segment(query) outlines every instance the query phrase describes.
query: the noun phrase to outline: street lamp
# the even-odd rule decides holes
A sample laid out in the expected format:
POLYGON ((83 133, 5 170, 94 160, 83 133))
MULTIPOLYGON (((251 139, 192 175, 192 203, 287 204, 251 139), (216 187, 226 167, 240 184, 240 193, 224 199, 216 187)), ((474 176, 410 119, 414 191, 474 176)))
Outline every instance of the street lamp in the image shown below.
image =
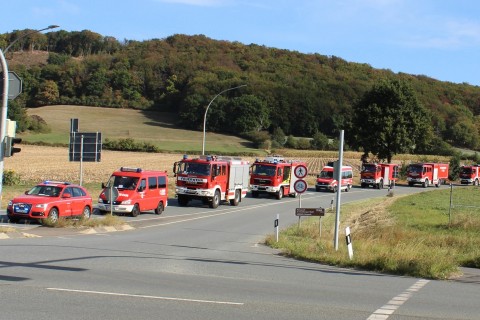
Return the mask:
POLYGON ((213 101, 220 95, 225 92, 243 87, 247 86, 245 85, 241 85, 239 86, 226 89, 217 94, 210 102, 207 107, 204 115, 203 130, 203 140, 202 151, 202 155, 204 155, 205 149, 206 127, 206 119, 209 108, 213 101))
MULTIPOLYGON (((51 29, 60 27, 56 25, 51 25, 45 28, 37 30, 33 30, 22 35, 10 43, 4 50, 0 49, 0 60, 3 73, 3 83, 2 100, 2 104, 0 114, 0 201, 2 196, 3 177, 4 161, 4 157, 6 125, 8 102, 9 80, 8 70, 8 66, 5 57, 5 55, 10 48, 18 41, 32 34, 51 29)), ((0 206, 1 208, 1 201, 0 206)))

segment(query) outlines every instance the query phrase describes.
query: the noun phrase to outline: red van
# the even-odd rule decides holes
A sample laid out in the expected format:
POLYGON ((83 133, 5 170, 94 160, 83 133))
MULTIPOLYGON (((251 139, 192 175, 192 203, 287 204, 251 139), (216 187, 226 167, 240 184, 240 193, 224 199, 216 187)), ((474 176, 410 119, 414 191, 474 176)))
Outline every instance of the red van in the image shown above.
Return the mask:
POLYGON ((116 171, 112 174, 107 184, 102 184, 103 191, 101 193, 98 200, 98 208, 101 213, 113 212, 111 213, 131 214, 134 218, 142 212, 154 210, 156 214, 161 214, 168 204, 168 179, 166 171, 150 171, 139 168, 131 168, 123 167, 116 171), (113 207, 110 206, 113 201, 113 207))
MULTIPOLYGON (((317 176, 316 185, 316 191, 326 190, 333 192, 337 192, 338 187, 338 183, 334 176, 334 166, 325 166, 322 170, 317 176)), ((343 190, 347 192, 351 189, 353 182, 353 169, 349 166, 342 166, 341 181, 340 190, 343 190)))

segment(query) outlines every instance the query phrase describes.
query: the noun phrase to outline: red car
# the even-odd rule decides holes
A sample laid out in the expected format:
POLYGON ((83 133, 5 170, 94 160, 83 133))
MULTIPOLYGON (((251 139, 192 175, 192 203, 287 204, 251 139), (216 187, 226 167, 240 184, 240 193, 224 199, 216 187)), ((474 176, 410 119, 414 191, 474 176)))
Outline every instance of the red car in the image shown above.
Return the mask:
POLYGON ((90 218, 92 210, 92 198, 84 187, 65 182, 49 181, 45 181, 32 188, 23 195, 15 198, 8 203, 7 210, 7 216, 11 222, 17 222, 21 219, 35 219, 42 223, 48 218, 54 225, 60 217, 81 217, 86 219, 90 218))

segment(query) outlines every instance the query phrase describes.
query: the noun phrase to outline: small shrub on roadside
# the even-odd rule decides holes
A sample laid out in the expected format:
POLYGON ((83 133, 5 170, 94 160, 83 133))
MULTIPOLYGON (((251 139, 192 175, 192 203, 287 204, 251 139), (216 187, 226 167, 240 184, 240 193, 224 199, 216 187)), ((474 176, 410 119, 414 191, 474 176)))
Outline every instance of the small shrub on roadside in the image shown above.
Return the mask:
POLYGON ((12 170, 4 170, 3 175, 3 185, 13 186, 15 185, 19 185, 21 182, 21 178, 19 174, 12 170))

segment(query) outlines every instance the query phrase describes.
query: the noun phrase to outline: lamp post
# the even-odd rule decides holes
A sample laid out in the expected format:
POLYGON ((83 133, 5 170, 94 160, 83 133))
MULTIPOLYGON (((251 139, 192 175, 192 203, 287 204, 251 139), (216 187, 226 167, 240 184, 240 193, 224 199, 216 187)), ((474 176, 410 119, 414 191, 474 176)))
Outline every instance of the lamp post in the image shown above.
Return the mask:
POLYGON ((203 130, 203 140, 202 151, 202 155, 204 155, 205 149, 206 130, 206 119, 209 108, 213 101, 219 96, 225 92, 243 87, 247 86, 245 85, 241 85, 239 86, 226 89, 217 94, 210 102, 207 107, 204 115, 203 130))
POLYGON ((1 206, 1 200, 3 196, 2 190, 3 184, 4 155, 5 145, 6 125, 8 102, 9 80, 8 70, 8 66, 6 60, 5 55, 10 48, 18 41, 32 34, 51 29, 59 27, 56 25, 51 25, 45 28, 28 32, 19 37, 10 43, 4 50, 0 49, 0 60, 3 73, 3 79, 2 104, 0 114, 0 208, 1 206))

